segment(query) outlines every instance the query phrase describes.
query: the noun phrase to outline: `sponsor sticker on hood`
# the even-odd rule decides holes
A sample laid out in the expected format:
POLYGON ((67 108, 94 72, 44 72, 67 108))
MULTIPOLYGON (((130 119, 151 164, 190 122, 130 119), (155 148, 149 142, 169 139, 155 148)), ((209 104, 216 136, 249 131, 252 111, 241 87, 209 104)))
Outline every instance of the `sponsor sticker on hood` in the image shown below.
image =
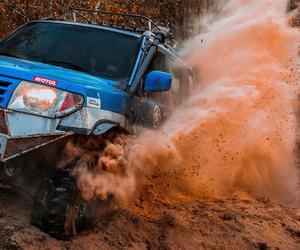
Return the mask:
POLYGON ((57 86, 57 83, 59 83, 55 80, 50 79, 38 76, 34 76, 33 81, 36 82, 52 86, 57 86))

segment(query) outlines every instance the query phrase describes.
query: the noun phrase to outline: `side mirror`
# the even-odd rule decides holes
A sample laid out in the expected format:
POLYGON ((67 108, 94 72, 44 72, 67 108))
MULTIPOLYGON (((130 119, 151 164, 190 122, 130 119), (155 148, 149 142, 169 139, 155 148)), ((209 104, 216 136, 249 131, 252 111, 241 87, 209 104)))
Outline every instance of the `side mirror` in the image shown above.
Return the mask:
POLYGON ((146 91, 166 91, 170 89, 172 84, 172 78, 171 74, 161 71, 152 71, 146 75, 144 82, 143 90, 146 91))

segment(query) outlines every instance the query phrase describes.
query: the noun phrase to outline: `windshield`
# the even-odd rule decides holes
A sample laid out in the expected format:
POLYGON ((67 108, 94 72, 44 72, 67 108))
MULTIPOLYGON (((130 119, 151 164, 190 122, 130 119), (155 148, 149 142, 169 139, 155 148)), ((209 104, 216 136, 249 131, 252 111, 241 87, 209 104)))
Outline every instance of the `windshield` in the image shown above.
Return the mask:
POLYGON ((118 81, 124 81, 130 78, 140 46, 140 42, 138 38, 124 34, 91 27, 57 23, 37 22, 28 23, 28 24, 0 43, 0 54, 13 57, 50 64, 88 73, 98 76, 118 81))

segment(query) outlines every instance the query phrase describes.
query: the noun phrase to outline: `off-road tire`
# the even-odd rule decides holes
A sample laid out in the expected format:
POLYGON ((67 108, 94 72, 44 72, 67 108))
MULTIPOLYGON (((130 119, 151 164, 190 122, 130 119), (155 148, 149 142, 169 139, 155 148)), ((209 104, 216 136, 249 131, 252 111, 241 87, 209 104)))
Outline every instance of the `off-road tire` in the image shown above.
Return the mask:
POLYGON ((91 205, 83 201, 79 191, 76 186, 75 178, 70 170, 55 169, 48 176, 44 177, 34 199, 31 218, 31 223, 38 228, 59 240, 66 240, 89 226, 93 218, 93 209, 91 205))

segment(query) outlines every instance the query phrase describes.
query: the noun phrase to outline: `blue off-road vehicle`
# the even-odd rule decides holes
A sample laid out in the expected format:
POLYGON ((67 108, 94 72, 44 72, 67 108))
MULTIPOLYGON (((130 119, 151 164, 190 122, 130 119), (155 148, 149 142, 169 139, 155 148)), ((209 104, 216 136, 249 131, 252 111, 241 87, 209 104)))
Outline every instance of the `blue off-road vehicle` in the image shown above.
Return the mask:
MULTIPOLYGON (((170 39, 167 29, 158 27, 147 17, 127 15, 123 16, 145 20, 149 27, 147 29, 100 25, 93 22, 82 14, 85 9, 72 9, 74 18, 72 22, 50 18, 26 23, 0 42, 0 157, 1 165, 0 176, 2 185, 14 185, 14 176, 21 172, 31 178, 36 172, 30 169, 33 160, 39 161, 39 165, 47 169, 54 167, 55 171, 46 171, 35 194, 32 215, 32 223, 56 238, 63 239, 73 235, 87 225, 92 218, 91 206, 81 198, 71 171, 75 164, 60 168, 55 168, 56 160, 66 144, 58 143, 68 141, 70 137, 80 135, 88 137, 102 136, 113 130, 117 130, 123 133, 137 133, 138 128, 157 128, 167 118, 174 108, 182 102, 190 92, 193 85, 193 71, 181 61, 170 39), (78 16, 86 18, 87 23, 75 21, 78 16)), ((122 15, 114 13, 103 13, 101 14, 122 15)))

